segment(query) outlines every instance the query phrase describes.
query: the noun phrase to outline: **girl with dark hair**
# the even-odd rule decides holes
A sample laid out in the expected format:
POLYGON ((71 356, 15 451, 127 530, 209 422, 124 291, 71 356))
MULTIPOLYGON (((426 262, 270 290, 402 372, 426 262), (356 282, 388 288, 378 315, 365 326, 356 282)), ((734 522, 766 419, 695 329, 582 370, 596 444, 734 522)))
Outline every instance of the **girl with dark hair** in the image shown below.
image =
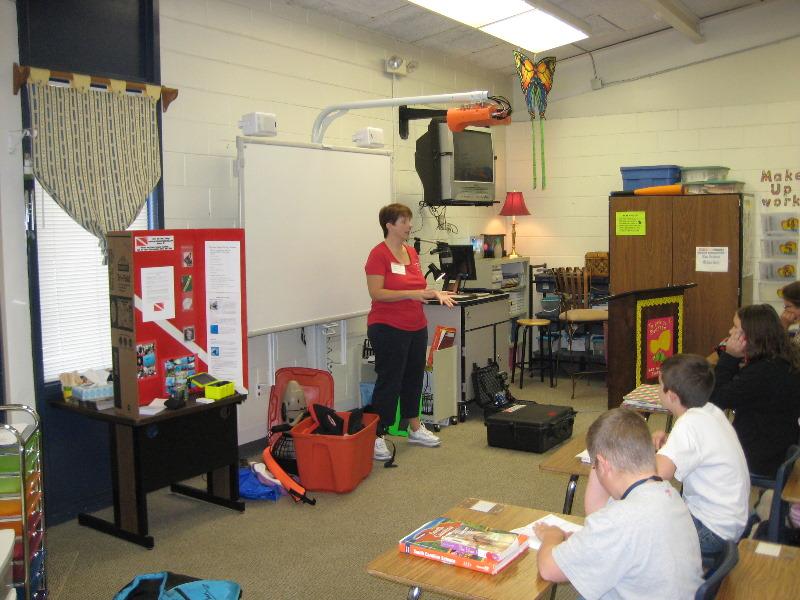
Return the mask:
POLYGON ((715 385, 710 400, 720 408, 736 410, 733 425, 739 437, 751 473, 773 478, 790 445, 797 443, 800 435, 800 351, 790 340, 774 308, 767 304, 741 307, 734 316, 733 324, 723 352, 715 369, 715 385))
MULTIPOLYGON (((796 281, 785 286, 781 289, 781 296, 783 300, 784 309, 780 317, 782 323, 787 330, 789 326, 796 323, 800 323, 800 281, 796 281)), ((795 336, 795 341, 800 341, 799 337, 795 336)))

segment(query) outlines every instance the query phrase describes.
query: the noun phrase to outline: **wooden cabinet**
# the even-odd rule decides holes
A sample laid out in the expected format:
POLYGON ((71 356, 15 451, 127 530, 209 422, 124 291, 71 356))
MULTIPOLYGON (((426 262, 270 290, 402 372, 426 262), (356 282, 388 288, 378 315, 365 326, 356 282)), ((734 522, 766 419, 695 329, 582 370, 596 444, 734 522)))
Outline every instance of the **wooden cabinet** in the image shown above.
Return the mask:
POLYGON ((741 196, 737 194, 715 194, 709 195, 657 196, 615 196, 610 198, 609 231, 610 275, 610 291, 614 294, 640 289, 656 288, 693 282, 698 285, 685 293, 685 328, 684 351, 707 355, 730 329, 733 314, 739 306, 742 294, 742 244, 751 242, 752 234, 745 230, 741 196), (728 259, 724 271, 697 270, 698 247, 726 248, 728 259), (617 215, 621 212, 635 212, 644 215, 645 235, 625 235, 617 232, 617 215))

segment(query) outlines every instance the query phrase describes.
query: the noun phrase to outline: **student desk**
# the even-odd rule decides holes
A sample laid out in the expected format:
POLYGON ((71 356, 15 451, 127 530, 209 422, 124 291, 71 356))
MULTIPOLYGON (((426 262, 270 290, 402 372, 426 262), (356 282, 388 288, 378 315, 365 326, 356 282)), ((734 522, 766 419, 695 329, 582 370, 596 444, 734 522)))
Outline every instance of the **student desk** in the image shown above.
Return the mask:
POLYGON ((790 503, 800 503, 800 461, 796 461, 792 471, 782 492, 781 497, 783 501, 790 503))
POLYGON ((589 476, 592 467, 575 456, 586 449, 585 433, 572 438, 550 456, 540 463, 539 467, 541 471, 555 473, 566 474, 570 476, 567 486, 563 509, 563 513, 570 514, 579 476, 589 476))
POLYGON ((777 557, 754 553, 760 541, 745 539, 738 544, 739 562, 723 581, 717 596, 717 600, 751 600, 755 598, 768 598, 772 600, 792 600, 800 597, 800 548, 780 545, 780 553, 777 557))
MULTIPOLYGON (((530 550, 515 559, 496 575, 485 574, 423 558, 400 553, 396 544, 368 564, 367 571, 371 575, 409 586, 408 599, 419 599, 422 590, 427 590, 450 597, 472 600, 532 600, 544 597, 554 585, 542 579, 538 574, 537 551, 530 550)), ((507 530, 523 526, 545 516, 551 512, 505 504, 494 514, 467 509, 479 499, 469 498, 446 512, 443 516, 507 530)), ((558 515, 581 525, 584 519, 578 517, 558 515)))
POLYGON ((84 513, 78 515, 78 523, 148 548, 154 548, 154 539, 148 532, 147 493, 169 485, 171 491, 243 512, 246 506, 239 500, 238 477, 238 458, 237 406, 247 396, 237 394, 209 404, 197 403, 190 399, 182 409, 163 411, 155 415, 132 418, 116 408, 99 411, 60 401, 52 402, 55 407, 108 423, 110 437, 114 522, 84 513), (207 473, 207 483, 205 491, 177 482, 207 473))

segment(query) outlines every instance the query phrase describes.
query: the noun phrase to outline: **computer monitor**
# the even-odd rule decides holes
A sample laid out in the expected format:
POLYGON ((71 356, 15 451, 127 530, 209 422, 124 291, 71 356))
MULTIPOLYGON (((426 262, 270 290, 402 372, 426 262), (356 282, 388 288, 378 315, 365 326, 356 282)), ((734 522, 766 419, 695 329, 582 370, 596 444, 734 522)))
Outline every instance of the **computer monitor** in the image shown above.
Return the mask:
POLYGON ((442 270, 445 274, 445 278, 443 289, 448 289, 451 280, 455 280, 455 289, 452 291, 460 292, 461 282, 465 280, 476 280, 477 276, 473 249, 471 244, 467 245, 449 245, 449 253, 440 253, 440 263, 442 270))

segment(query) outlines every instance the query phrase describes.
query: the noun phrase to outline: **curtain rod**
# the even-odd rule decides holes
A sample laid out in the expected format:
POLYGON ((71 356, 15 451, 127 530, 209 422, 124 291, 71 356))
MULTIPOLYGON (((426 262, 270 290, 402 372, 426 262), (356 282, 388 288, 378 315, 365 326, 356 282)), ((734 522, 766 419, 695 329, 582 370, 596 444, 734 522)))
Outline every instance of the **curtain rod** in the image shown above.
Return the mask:
MULTIPOLYGON (((21 66, 14 62, 13 67, 13 94, 17 95, 28 79, 30 75, 31 66, 21 66)), ((159 86, 161 90, 161 99, 163 112, 167 111, 169 104, 177 98, 179 90, 175 88, 171 88, 164 86, 159 86)), ((64 80, 72 81, 74 73, 62 71, 49 70, 51 79, 64 80)), ((102 85, 108 87, 112 78, 104 77, 90 76, 91 84, 102 85)), ((131 82, 125 81, 126 90, 134 90, 144 92, 146 84, 137 82, 131 82)))

